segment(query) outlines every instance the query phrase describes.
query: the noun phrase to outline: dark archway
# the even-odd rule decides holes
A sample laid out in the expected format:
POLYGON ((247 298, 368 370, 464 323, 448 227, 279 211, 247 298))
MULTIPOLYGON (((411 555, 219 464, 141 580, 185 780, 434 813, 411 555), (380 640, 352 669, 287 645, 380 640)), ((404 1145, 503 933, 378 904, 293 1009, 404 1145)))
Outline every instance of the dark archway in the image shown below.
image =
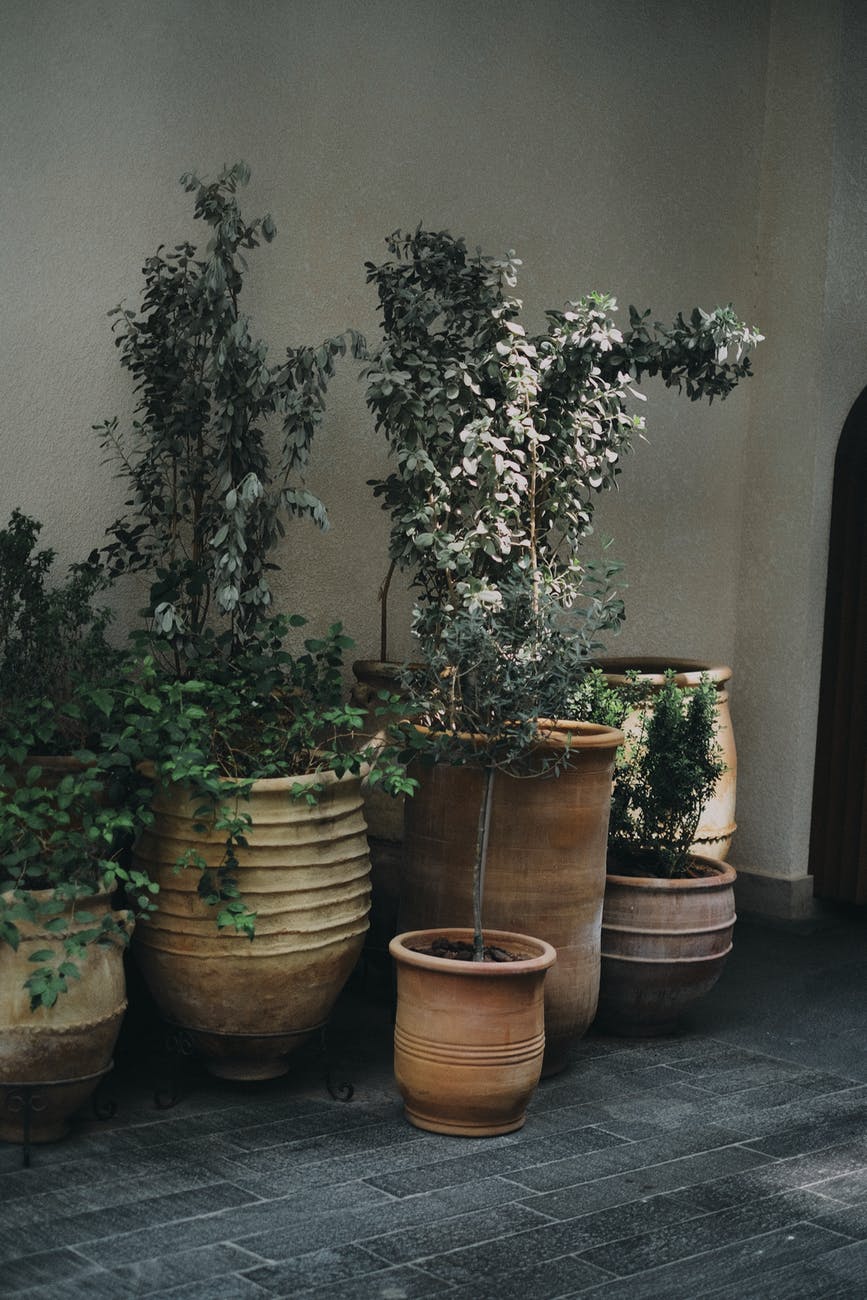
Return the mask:
POLYGON ((811 836, 810 861, 817 896, 852 903, 867 903, 867 388, 853 406, 842 431, 835 462, 811 836))

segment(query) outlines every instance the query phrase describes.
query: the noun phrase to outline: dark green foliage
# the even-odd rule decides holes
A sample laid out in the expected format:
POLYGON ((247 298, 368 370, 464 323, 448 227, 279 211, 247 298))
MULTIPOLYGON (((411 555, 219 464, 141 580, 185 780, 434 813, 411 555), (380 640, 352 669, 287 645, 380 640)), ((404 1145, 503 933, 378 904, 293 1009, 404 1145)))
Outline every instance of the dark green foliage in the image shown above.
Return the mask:
POLYGON ((326 527, 326 509, 304 482, 313 436, 323 417, 326 390, 337 360, 349 348, 360 354, 364 342, 352 331, 314 346, 288 347, 282 360, 271 361, 266 343, 256 337, 240 304, 246 261, 243 253, 273 239, 277 229, 269 215, 249 221, 241 214, 236 192, 250 179, 245 164, 234 165, 209 184, 187 174, 181 184, 195 196, 194 215, 211 230, 204 256, 189 242, 158 250, 144 265, 145 287, 140 314, 116 308, 115 334, 122 364, 132 375, 139 401, 131 431, 121 431, 116 418, 97 427, 103 444, 129 484, 128 515, 115 522, 105 552, 113 572, 150 571, 152 578, 145 616, 155 635, 170 647, 176 673, 225 648, 232 654, 270 610, 270 556, 290 517, 305 516, 326 527), (279 456, 271 463, 268 433, 272 423, 281 428, 279 456))
POLYGON ((88 685, 96 690, 116 672, 120 656, 107 642, 105 634, 111 617, 107 609, 94 606, 94 599, 106 586, 106 577, 98 565, 73 565, 59 584, 50 585, 50 573, 55 557, 51 549, 37 549, 42 524, 15 509, 6 527, 0 530, 0 762, 7 746, 21 756, 31 751, 50 754, 68 753, 83 746, 99 722, 100 708, 76 689, 88 685))
POLYGON ((727 308, 708 314, 698 309, 667 328, 630 309, 630 328, 622 333, 611 320, 616 301, 595 293, 547 314, 547 328, 531 336, 520 322, 521 301, 511 295, 520 265, 513 252, 501 260, 468 251, 463 239, 419 228, 411 236, 397 232, 386 241, 390 259, 379 265, 367 264, 368 280, 376 285, 381 305, 383 337, 367 368, 367 399, 393 455, 392 473, 372 485, 391 517, 390 554, 394 565, 411 571, 424 624, 436 624, 442 607, 498 602, 500 585, 521 570, 568 608, 593 566, 578 554, 591 531, 595 494, 614 485, 621 460, 645 422, 630 411, 636 380, 659 374, 669 386, 685 387, 690 398, 725 396, 751 371, 745 350, 761 339, 727 308))
POLYGON ((643 874, 671 877, 689 875, 690 846, 695 838, 703 803, 708 799, 725 767, 716 738, 716 690, 706 679, 699 687, 679 688, 669 672, 664 686, 659 691, 648 691, 646 709, 640 712, 639 732, 628 737, 617 758, 608 847, 615 862, 622 859, 643 874))

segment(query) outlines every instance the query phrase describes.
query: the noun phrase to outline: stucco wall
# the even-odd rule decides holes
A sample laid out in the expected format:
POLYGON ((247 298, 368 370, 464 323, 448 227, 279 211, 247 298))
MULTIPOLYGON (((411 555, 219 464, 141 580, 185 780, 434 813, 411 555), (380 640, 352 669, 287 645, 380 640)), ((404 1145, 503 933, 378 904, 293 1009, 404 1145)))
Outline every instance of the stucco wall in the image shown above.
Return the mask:
MULTIPOLYGON (((191 233, 190 205, 176 178, 190 166, 210 175, 224 162, 244 158, 254 169, 246 206, 274 213, 279 238, 254 256, 246 307, 274 348, 355 326, 375 335, 375 302, 364 284, 363 261, 379 257, 386 232, 419 222, 451 228, 493 252, 515 247, 526 266, 521 289, 531 316, 593 288, 669 317, 679 308, 730 302, 768 333, 753 382, 710 410, 647 384, 648 438, 624 469, 621 490, 601 503, 598 525, 627 564, 627 626, 612 651, 668 653, 734 662, 742 771, 742 831, 745 859, 759 867, 780 852, 778 834, 807 778, 803 767, 778 800, 772 835, 761 829, 774 749, 795 739, 776 669, 792 682, 791 628, 821 594, 822 489, 812 501, 819 424, 819 376, 808 379, 810 414, 792 481, 789 430, 803 404, 796 385, 820 331, 810 320, 840 276, 848 233, 840 230, 824 288, 838 5, 629 0, 614 7, 589 0, 437 0, 256 0, 77 0, 4 0, 0 77, 3 325, 0 331, 0 444, 4 453, 0 516, 17 504, 45 520, 45 538, 67 561, 88 551, 118 509, 122 490, 102 462, 90 425, 132 411, 128 378, 119 368, 105 312, 122 298, 138 299, 141 261, 161 241, 174 243, 191 233), (778 568, 770 597, 750 557, 772 542, 778 568), (809 542, 787 521, 789 491, 811 518, 809 542), (794 103, 789 39, 806 83, 805 103, 794 103), (791 564, 808 569, 803 600, 788 597, 791 564), (789 300, 807 308, 803 329, 789 320, 789 300), (777 294, 780 267, 790 271, 789 299, 777 294)), ((385 522, 363 481, 385 467, 356 375, 347 368, 335 386, 309 478, 330 508, 333 529, 323 537, 306 524, 293 526, 283 552, 278 598, 318 623, 341 616, 365 654, 377 649, 376 590, 385 568, 385 522)), ((818 682, 815 626, 798 687, 808 693, 818 682)), ((397 593, 394 653, 406 652, 408 601, 397 593)), ((803 848, 803 827, 783 841, 789 863, 803 848)), ((118 597, 123 619, 136 601, 128 592, 118 597)), ((809 749, 809 713, 796 742, 809 749)))

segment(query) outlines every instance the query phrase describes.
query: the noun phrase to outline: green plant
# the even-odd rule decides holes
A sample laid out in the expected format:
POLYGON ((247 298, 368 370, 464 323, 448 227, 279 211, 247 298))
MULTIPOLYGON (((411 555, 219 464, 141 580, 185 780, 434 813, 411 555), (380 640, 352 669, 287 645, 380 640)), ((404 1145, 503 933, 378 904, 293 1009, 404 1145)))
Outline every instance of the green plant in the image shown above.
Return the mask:
MULTIPOLYGON (((251 820, 243 805, 255 779, 325 772, 360 772, 373 753, 355 748, 350 734, 362 725, 361 713, 342 702, 342 653, 351 643, 338 624, 294 653, 288 641, 304 619, 273 617, 269 580, 276 545, 290 517, 307 517, 326 527, 326 507, 307 487, 304 476, 336 360, 348 350, 360 355, 364 342, 353 330, 315 346, 288 347, 284 359, 272 364, 266 344, 254 336, 240 305, 247 251, 273 239, 276 227, 270 216, 248 220, 241 214, 237 194, 250 178, 247 166, 237 163, 208 184, 189 174, 181 179, 211 237, 203 257, 189 241, 158 252, 145 263, 145 288, 141 311, 115 309, 115 339, 139 397, 132 429, 124 434, 115 419, 97 427, 102 441, 129 484, 128 514, 114 524, 103 553, 111 573, 148 572, 151 577, 144 628, 134 635, 141 663, 118 697, 121 721, 106 740, 119 765, 149 764, 157 782, 185 784, 200 799, 200 820, 225 832, 225 858, 211 871, 193 845, 177 864, 200 869, 199 893, 215 910, 216 923, 254 936, 255 918, 238 895, 235 871, 251 820), (270 455, 275 424, 279 426, 277 456, 270 455)), ((407 784, 391 750, 378 753, 369 778, 402 789, 407 784)), ((315 801, 319 786, 299 782, 294 795, 315 801)))
POLYGON ((49 548, 37 549, 42 524, 15 508, 6 527, 0 530, 0 762, 22 763, 27 753, 58 754, 80 749, 98 729, 102 712, 99 687, 117 671, 120 655, 105 639, 111 613, 105 608, 93 606, 95 597, 106 585, 106 576, 97 564, 72 565, 61 582, 51 586, 49 580, 56 554, 49 548), (80 686, 93 688, 91 692, 76 689, 80 686))
POLYGON ((677 877, 690 876, 690 850, 698 826, 703 804, 712 793, 724 767, 716 737, 716 690, 706 679, 697 687, 680 688, 675 683, 672 671, 660 691, 646 693, 644 708, 638 710, 639 728, 628 736, 617 760, 609 833, 609 851, 617 865, 638 874, 677 877))
MULTIPOLYGON (((629 328, 622 332, 611 320, 616 301, 595 293, 547 314, 547 328, 531 335, 520 321, 521 301, 511 295, 520 263, 513 253, 500 260, 467 250, 464 240, 419 228, 411 236, 397 232, 386 241, 390 259, 379 265, 367 263, 368 281, 377 285, 382 315, 382 341, 366 366, 367 399, 394 459, 392 473, 372 485, 391 518, 389 574, 381 594, 384 602, 394 566, 411 572, 423 626, 438 627, 445 607, 499 603, 502 584, 517 572, 529 575, 536 591, 546 588, 557 602, 569 607, 595 567, 578 556, 591 530, 595 494, 614 485, 621 461, 645 423, 629 410, 631 399, 643 397, 633 386, 647 376, 659 375, 668 386, 685 389, 690 399, 724 397, 751 371, 747 350, 762 337, 741 323, 729 307, 709 314, 697 309, 668 328, 631 308, 629 328)), ((617 567, 605 562, 600 576, 606 585, 617 567)))
POLYGON ((128 942, 128 930, 120 913, 105 910, 100 917, 88 910, 87 900, 97 893, 110 893, 125 886, 141 911, 151 910, 154 887, 144 874, 126 866, 126 855, 136 824, 134 807, 110 797, 106 774, 93 755, 81 755, 85 762, 56 775, 35 761, 23 766, 0 765, 0 941, 18 950, 22 922, 40 922, 56 943, 31 955, 35 968, 24 984, 31 994, 31 1008, 52 1006, 73 980, 78 978, 86 947, 93 943, 128 942))
POLYGON ((274 239, 277 228, 269 215, 248 221, 241 213, 237 193, 249 180, 249 168, 238 162, 209 184, 188 173, 180 181, 194 197, 194 216, 211 230, 204 257, 189 242, 158 250, 144 265, 145 286, 140 314, 118 306, 112 313, 122 366, 132 374, 139 400, 131 430, 122 431, 116 418, 96 427, 103 445, 129 485, 128 514, 114 524, 104 554, 113 574, 148 570, 152 577, 145 614, 149 629, 168 652, 170 665, 178 676, 215 653, 231 655, 250 638, 271 607, 269 573, 275 566, 271 557, 288 517, 305 516, 324 528, 328 521, 323 503, 308 489, 304 477, 315 432, 323 417, 326 390, 337 360, 349 348, 359 355, 364 343, 353 331, 312 346, 287 347, 284 358, 272 363, 266 343, 255 336, 241 306, 246 252, 274 239), (280 425, 279 453, 273 463, 269 451, 269 427, 280 425))

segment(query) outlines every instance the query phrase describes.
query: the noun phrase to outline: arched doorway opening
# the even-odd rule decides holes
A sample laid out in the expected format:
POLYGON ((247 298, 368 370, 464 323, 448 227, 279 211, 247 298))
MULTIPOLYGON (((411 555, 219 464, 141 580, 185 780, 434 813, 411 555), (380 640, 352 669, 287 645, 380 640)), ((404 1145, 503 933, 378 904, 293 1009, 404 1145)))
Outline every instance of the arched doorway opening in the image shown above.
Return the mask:
POLYGON ((844 424, 835 460, 824 633, 810 850, 810 867, 816 896, 849 903, 867 903, 867 389, 863 390, 844 424))

